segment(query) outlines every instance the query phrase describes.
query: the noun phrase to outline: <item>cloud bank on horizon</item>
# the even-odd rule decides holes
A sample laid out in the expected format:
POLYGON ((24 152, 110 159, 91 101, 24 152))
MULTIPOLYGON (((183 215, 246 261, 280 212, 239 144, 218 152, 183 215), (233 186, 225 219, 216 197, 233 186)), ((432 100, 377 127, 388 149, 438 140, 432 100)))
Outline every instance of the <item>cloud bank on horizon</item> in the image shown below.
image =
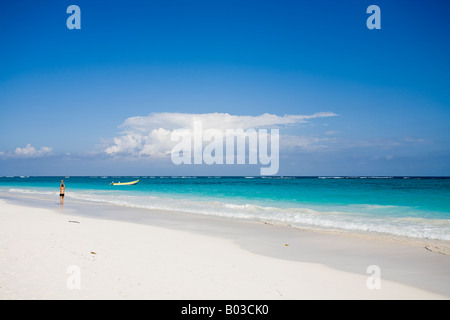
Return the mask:
MULTIPOLYGON (((128 118, 119 127, 122 131, 119 136, 113 138, 112 144, 104 149, 105 153, 112 156, 153 157, 162 157, 169 156, 172 149, 175 144, 171 139, 172 133, 176 130, 185 130, 193 135, 194 127, 194 122, 201 121, 203 130, 218 130, 224 133, 228 129, 240 129, 244 130, 265 128, 266 129, 294 127, 305 124, 314 119, 321 118, 334 117, 339 115, 332 112, 320 112, 309 115, 285 115, 281 116, 267 113, 256 116, 248 116, 233 115, 226 113, 206 113, 202 114, 188 113, 173 113, 166 112, 162 113, 152 113, 147 116, 140 116, 128 118)), ((297 147, 304 148, 314 143, 320 141, 316 138, 312 139, 310 137, 300 136, 284 135, 280 133, 280 147, 297 147)))
POLYGON ((24 147, 17 147, 14 152, 7 152, 1 151, 0 153, 0 157, 7 158, 17 159, 22 158, 37 158, 49 156, 53 155, 53 148, 49 147, 42 147, 39 149, 37 149, 30 144, 28 144, 24 147))

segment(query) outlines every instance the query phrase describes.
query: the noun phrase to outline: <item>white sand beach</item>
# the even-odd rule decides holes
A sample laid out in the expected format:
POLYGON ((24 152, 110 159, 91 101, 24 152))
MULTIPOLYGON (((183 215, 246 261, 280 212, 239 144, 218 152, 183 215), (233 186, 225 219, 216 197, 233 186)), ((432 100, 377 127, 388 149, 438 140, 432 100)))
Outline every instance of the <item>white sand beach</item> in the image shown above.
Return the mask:
MULTIPOLYGON (((69 199, 63 210, 20 204, 0 198, 0 299, 388 299, 449 299, 450 257, 414 245, 339 235, 323 234, 257 223, 227 221, 216 218, 197 218, 190 224, 165 212, 166 222, 140 223, 101 218, 77 213, 86 210, 96 210, 100 207, 114 215, 135 209, 130 208, 84 204, 72 211, 69 199), (366 269, 372 264, 381 270, 379 287, 370 289, 373 277, 366 269)), ((145 214, 152 215, 148 209, 145 214)))

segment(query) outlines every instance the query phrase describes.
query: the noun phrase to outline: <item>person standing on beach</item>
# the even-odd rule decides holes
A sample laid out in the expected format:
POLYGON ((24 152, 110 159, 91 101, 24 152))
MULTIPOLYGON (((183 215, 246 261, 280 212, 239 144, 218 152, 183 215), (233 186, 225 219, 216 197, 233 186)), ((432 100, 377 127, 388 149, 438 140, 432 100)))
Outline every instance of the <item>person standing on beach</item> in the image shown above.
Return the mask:
POLYGON ((60 191, 60 201, 61 207, 64 203, 65 189, 65 187, 64 180, 61 180, 60 191))

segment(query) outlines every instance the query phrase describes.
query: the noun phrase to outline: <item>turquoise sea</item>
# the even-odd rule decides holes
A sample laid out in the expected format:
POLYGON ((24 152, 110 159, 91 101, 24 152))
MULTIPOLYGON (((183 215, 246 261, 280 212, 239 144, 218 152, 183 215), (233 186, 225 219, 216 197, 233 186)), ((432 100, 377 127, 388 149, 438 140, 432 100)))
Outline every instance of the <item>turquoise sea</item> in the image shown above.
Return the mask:
POLYGON ((0 192, 15 194, 53 195, 59 200, 59 181, 64 178, 66 185, 66 201, 74 199, 126 206, 153 209, 174 210, 197 214, 214 215, 238 219, 249 219, 302 227, 339 229, 363 232, 374 232, 420 238, 450 240, 450 177, 445 177, 0 177, 0 192), (132 186, 111 186, 110 182, 124 182, 138 180, 139 184, 132 186))

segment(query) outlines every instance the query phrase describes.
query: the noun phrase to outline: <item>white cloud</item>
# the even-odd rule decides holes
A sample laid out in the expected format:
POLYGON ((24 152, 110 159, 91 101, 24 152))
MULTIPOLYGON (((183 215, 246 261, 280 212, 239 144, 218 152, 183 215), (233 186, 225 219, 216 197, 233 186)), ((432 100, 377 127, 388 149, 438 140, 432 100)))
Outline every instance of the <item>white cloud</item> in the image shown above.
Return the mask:
MULTIPOLYGON (((226 113, 190 114, 184 113, 153 113, 147 116, 132 117, 125 120, 123 124, 118 127, 122 130, 119 136, 115 137, 110 145, 104 149, 104 152, 110 155, 123 155, 137 157, 142 156, 161 157, 170 155, 171 150, 176 143, 171 141, 171 136, 173 131, 179 129, 184 129, 191 133, 194 131, 194 121, 202 121, 202 130, 215 129, 222 131, 228 129, 241 129, 246 130, 251 128, 256 129, 260 128, 271 129, 290 126, 294 126, 306 123, 313 119, 337 116, 337 114, 330 112, 320 112, 310 115, 286 115, 280 116, 266 113, 258 116, 239 116, 226 113)), ((300 139, 290 146, 304 147, 307 143, 309 145, 315 141, 302 141, 302 137, 294 137, 300 139)))
POLYGON ((314 136, 300 136, 284 135, 280 135, 280 147, 290 148, 294 148, 312 151, 313 150, 323 149, 329 146, 323 143, 337 142, 337 138, 326 138, 314 136))
POLYGON ((11 156, 13 157, 26 158, 33 158, 47 156, 52 154, 52 148, 48 147, 42 147, 38 150, 29 144, 28 144, 23 148, 17 147, 14 152, 11 156))

